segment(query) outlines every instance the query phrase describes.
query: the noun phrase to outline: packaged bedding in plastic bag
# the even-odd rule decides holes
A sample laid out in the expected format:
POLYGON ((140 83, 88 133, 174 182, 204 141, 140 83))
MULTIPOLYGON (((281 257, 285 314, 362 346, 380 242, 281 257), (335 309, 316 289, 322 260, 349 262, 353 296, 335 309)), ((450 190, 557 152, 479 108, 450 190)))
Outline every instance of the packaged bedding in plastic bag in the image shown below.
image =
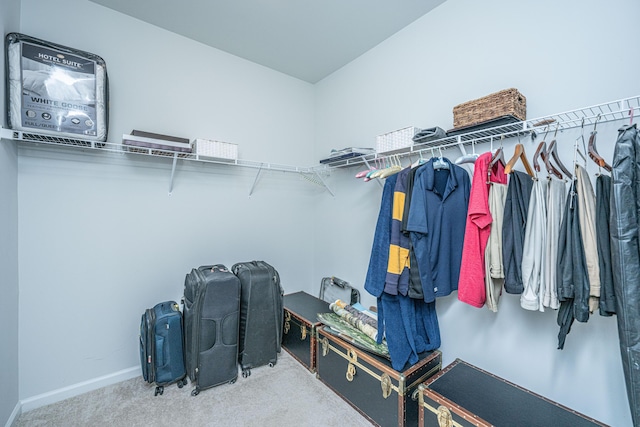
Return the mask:
POLYGON ((18 33, 8 33, 5 38, 7 122, 11 129, 90 141, 106 141, 108 128, 108 79, 105 61, 97 55, 46 41, 18 33))

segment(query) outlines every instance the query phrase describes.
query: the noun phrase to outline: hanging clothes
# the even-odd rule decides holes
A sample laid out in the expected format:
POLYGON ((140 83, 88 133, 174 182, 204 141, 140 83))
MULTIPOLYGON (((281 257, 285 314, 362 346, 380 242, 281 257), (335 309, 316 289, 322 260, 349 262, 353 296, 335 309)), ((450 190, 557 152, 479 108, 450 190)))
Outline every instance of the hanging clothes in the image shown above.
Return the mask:
POLYGON ((469 202, 469 207, 465 223, 464 244, 462 255, 462 262, 458 287, 458 300, 478 308, 484 306, 486 301, 485 278, 485 251, 491 230, 492 218, 489 208, 488 200, 491 183, 496 183, 506 185, 508 176, 504 173, 504 165, 500 162, 496 162, 491 171, 490 166, 493 156, 490 151, 479 156, 474 165, 474 173, 469 202))
POLYGON ((601 288, 600 280, 599 261, 597 246, 595 194, 588 174, 585 168, 577 164, 575 169, 579 210, 579 214, 580 226, 590 287, 589 296, 589 310, 591 314, 598 308, 601 288))
POLYGON ((397 174, 396 182, 394 189, 392 207, 392 217, 390 233, 389 257, 384 290, 387 294, 396 295, 399 293, 403 295, 407 295, 409 284, 409 259, 410 239, 408 235, 402 233, 402 223, 404 212, 407 184, 407 180, 411 170, 410 167, 404 169, 397 174))
POLYGON ((505 278, 504 284, 504 288, 507 293, 514 294, 519 294, 523 292, 522 275, 522 262, 525 233, 530 200, 533 183, 531 176, 523 172, 517 171, 513 171, 509 176, 509 181, 505 203, 503 229, 502 235, 503 243, 503 262, 505 278))
POLYGON ((491 183, 488 202, 490 214, 493 220, 491 225, 491 229, 485 252, 485 276, 486 298, 486 304, 489 309, 494 312, 498 312, 498 304, 504 283, 504 274, 502 245, 503 237, 502 233, 503 227, 504 212, 507 190, 507 186, 503 184, 491 183))
POLYGON ((579 215, 579 205, 577 201, 576 183, 574 179, 571 184, 571 190, 567 198, 558 244, 557 277, 557 288, 560 307, 558 311, 557 322, 560 329, 558 336, 558 348, 563 350, 566 338, 574 321, 587 322, 589 315, 588 303, 589 295, 589 281, 581 235, 579 215))
POLYGON ((560 305, 558 300, 557 291, 557 273, 558 243, 567 192, 567 187, 565 181, 552 176, 548 180, 546 226, 546 232, 544 256, 544 269, 540 284, 538 303, 538 307, 539 311, 544 311, 544 307, 548 307, 554 309, 558 309, 560 305))
POLYGON ((418 169, 419 168, 415 167, 410 170, 407 179, 404 212, 400 230, 409 238, 409 284, 408 293, 409 297, 416 299, 423 300, 424 298, 421 281, 420 280, 419 267, 411 239, 409 230, 407 229, 408 219, 415 176, 418 169))
POLYGON ((640 136, 635 125, 620 127, 614 151, 612 166, 611 213, 610 221, 613 280, 617 304, 616 307, 621 354, 628 398, 634 425, 640 427, 640 256, 638 215, 640 204, 640 175, 637 171, 640 167, 640 136))
POLYGON ((435 305, 435 300, 428 304, 420 300, 413 300, 407 296, 390 294, 384 291, 386 282, 392 233, 394 196, 396 186, 399 176, 397 174, 386 178, 382 196, 381 205, 376 226, 368 270, 365 282, 365 290, 377 298, 378 316, 378 330, 384 332, 378 334, 378 343, 381 343, 383 335, 386 340, 393 368, 399 371, 404 370, 407 364, 413 364, 417 362, 421 352, 433 350, 440 346, 440 334, 435 305))
POLYGON ((610 228, 609 224, 610 216, 610 202, 612 181, 610 176, 600 174, 596 180, 596 226, 599 266, 601 287, 601 292, 599 310, 601 316, 610 316, 616 313, 616 305, 611 258, 610 228))
POLYGON ((446 296, 458 288, 464 236, 464 225, 469 201, 470 181, 466 171, 444 158, 448 168, 435 169, 433 158, 418 168, 415 176, 407 226, 415 252, 425 302, 431 302, 437 297, 446 296))
POLYGON ((392 367, 398 371, 404 371, 409 366, 418 362, 420 353, 439 348, 441 341, 438 321, 436 311, 436 302, 425 303, 424 301, 412 299, 407 296, 397 295, 391 295, 383 292, 378 305, 378 317, 384 319, 384 325, 385 337, 389 351, 392 367))
POLYGON ((546 215, 547 194, 548 188, 547 179, 541 179, 535 178, 531 194, 524 241, 522 264, 522 274, 523 290, 520 300, 521 307, 530 310, 539 310, 539 292, 541 281, 546 273, 544 269, 546 242, 546 226, 547 222, 546 215))
MULTIPOLYGON (((389 250, 391 230, 393 197, 394 190, 397 179, 397 175, 392 175, 386 179, 383 188, 382 199, 374 235, 371 254, 364 287, 370 294, 378 298, 383 292, 386 279, 386 275, 389 258, 389 250)), ((380 323, 381 319, 379 317, 379 330, 382 330, 380 323)))

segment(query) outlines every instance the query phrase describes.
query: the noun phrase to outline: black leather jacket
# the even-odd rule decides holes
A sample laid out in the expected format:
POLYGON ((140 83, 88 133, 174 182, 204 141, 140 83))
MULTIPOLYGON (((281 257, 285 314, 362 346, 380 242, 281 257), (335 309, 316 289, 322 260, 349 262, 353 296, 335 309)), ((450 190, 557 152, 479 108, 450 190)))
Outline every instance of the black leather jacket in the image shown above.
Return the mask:
POLYGON ((634 426, 640 426, 640 260, 639 229, 638 222, 640 218, 640 135, 635 125, 620 128, 614 152, 612 171, 613 184, 611 198, 611 214, 610 221, 612 265, 621 353, 628 397, 634 426))
POLYGON ((589 298, 589 284, 584 249, 582 241, 579 220, 579 213, 578 198, 576 192, 576 184, 573 180, 567 199, 559 236, 557 267, 557 290, 560 303, 557 322, 560 327, 558 348, 562 350, 567 335, 574 320, 587 323, 589 316, 588 302, 589 298))

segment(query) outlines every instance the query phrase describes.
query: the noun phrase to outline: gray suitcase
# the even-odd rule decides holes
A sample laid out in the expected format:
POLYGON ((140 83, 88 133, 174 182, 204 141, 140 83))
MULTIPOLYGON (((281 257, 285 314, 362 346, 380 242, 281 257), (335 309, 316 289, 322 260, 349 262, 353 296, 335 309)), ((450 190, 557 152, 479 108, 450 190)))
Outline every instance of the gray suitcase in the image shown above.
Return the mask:
POLYGON ((331 277, 324 277, 321 282, 319 298, 325 302, 332 303, 339 299, 350 305, 360 302, 360 294, 358 290, 353 288, 348 282, 333 276, 331 277))
POLYGON ((183 308, 185 335, 185 354, 187 373, 195 387, 192 392, 193 397, 198 395, 201 390, 226 383, 235 383, 238 373, 238 341, 240 306, 240 280, 224 266, 219 265, 196 267, 185 277, 183 308))

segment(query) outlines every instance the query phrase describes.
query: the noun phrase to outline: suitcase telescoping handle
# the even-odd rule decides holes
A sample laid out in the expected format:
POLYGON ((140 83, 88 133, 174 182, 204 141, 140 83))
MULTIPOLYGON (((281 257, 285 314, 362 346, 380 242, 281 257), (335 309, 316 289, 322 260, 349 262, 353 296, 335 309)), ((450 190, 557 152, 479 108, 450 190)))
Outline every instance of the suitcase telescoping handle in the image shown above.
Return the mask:
POLYGON ((229 271, 225 265, 221 264, 215 264, 213 265, 209 265, 201 266, 198 268, 202 271, 209 271, 214 272, 218 271, 223 272, 227 272, 229 271))
POLYGON ((347 284, 345 281, 336 277, 332 277, 332 281, 338 286, 344 289, 347 284))

